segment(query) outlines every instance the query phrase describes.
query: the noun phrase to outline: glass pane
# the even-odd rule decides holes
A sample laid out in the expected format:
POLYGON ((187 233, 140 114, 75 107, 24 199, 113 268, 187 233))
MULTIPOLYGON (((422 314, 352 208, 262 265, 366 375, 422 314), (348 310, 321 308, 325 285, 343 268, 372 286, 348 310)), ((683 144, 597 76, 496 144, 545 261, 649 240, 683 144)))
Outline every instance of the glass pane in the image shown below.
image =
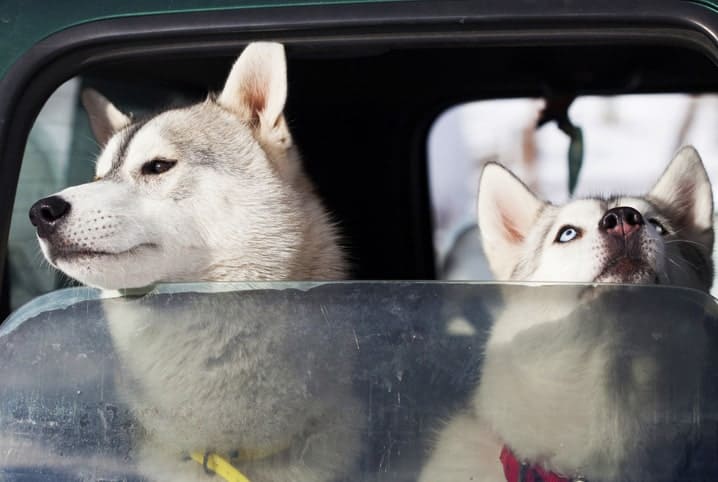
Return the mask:
MULTIPOLYGON (((470 454, 452 450, 449 460, 442 459, 442 444, 451 443, 451 434, 444 431, 473 410, 471 419, 487 417, 507 447, 526 443, 536 433, 554 463, 564 454, 579 457, 587 474, 611 475, 610 470, 629 472, 640 480, 665 480, 680 476, 685 480, 707 480, 716 445, 716 306, 713 299, 698 291, 654 286, 602 286, 441 283, 281 283, 165 285, 146 295, 113 297, 89 288, 69 288, 40 297, 16 312, 0 329, 0 480, 199 480, 204 453, 219 454, 251 480, 306 480, 399 481, 447 479, 470 472, 479 455, 498 461, 501 446, 478 449, 469 441, 470 454), (563 425, 549 426, 559 412, 563 425), (555 428, 561 437, 544 436, 555 428), (476 391, 481 372, 482 388, 476 391)), ((481 433, 468 424, 466 434, 481 433)))

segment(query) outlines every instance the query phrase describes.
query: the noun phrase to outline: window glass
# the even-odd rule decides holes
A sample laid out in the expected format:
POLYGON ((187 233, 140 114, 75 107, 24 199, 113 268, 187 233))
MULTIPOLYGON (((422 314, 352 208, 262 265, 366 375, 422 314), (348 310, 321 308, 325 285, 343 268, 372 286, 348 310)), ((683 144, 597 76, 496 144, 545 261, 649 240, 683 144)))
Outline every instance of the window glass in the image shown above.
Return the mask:
MULTIPOLYGON (((166 481, 202 468, 190 455, 210 450, 234 459, 234 465, 253 481, 268 471, 299 464, 307 470, 330 470, 342 480, 415 480, 428 461, 441 462, 427 455, 442 426, 472 401, 479 365, 488 378, 497 363, 503 367, 508 353, 517 357, 510 366, 516 368, 542 363, 541 383, 561 380, 564 368, 558 358, 569 356, 529 340, 564 340, 562 345, 575 351, 573 370, 597 370, 599 375, 636 377, 633 384, 602 383, 591 388, 592 396, 614 400, 615 417, 633 419, 646 434, 635 454, 661 460, 661 471, 694 465, 701 460, 696 446, 686 460, 684 446, 700 434, 714 441, 714 414, 703 398, 716 384, 715 336, 716 306, 711 297, 696 291, 676 288, 628 286, 538 286, 455 283, 259 283, 164 285, 147 294, 119 297, 88 288, 68 288, 40 297, 16 312, 0 329, 0 473, 1 480, 137 480, 149 474, 166 481), (492 342, 485 346, 493 322, 492 342)), ((529 404, 509 379, 508 391, 497 391, 495 402, 509 408, 529 404)), ((584 410, 573 410, 576 425, 589 424, 593 413, 589 403, 584 410)), ((648 463, 642 480, 651 480, 656 463, 648 463)), ((560 401, 566 396, 542 386, 560 401)), ((515 383, 525 381, 517 371, 515 383)))

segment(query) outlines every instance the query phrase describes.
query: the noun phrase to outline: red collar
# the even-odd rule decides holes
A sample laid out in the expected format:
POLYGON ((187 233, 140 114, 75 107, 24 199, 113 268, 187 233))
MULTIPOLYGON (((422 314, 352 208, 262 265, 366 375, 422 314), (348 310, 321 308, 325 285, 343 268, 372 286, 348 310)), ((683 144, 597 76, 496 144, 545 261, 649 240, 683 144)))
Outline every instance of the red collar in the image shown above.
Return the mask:
POLYGON ((504 445, 501 452, 500 457, 506 479, 507 482, 570 482, 573 480, 547 471, 538 465, 529 465, 520 462, 509 448, 504 445))

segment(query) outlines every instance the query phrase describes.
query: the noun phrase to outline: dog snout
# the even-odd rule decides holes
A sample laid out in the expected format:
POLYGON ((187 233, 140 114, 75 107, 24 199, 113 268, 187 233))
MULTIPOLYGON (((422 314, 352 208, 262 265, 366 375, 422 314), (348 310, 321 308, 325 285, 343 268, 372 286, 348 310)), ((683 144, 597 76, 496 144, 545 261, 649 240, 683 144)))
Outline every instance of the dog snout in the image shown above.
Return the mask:
POLYGON ((599 229, 604 232, 611 235, 623 238, 627 238, 639 231, 645 223, 643 218, 640 212, 633 208, 624 206, 613 208, 607 211, 599 223, 599 229))
POLYGON ((30 221, 37 229, 38 235, 42 238, 46 238, 53 233, 60 220, 68 214, 72 205, 58 196, 51 196, 37 201, 31 208, 29 212, 30 221))

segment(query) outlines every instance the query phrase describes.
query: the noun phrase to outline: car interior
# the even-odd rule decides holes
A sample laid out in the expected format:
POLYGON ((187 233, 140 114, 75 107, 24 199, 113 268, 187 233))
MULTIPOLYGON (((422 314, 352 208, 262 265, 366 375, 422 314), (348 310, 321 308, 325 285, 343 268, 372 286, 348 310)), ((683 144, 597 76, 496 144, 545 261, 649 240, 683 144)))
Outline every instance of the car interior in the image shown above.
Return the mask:
MULTIPOLYGON (((666 45, 597 45, 497 47, 465 44, 460 45, 380 46, 333 46, 324 48, 308 45, 288 45, 289 90, 287 116, 306 167, 321 196, 339 224, 343 240, 350 253, 353 279, 436 279, 438 263, 432 237, 432 214, 427 161, 427 137, 436 118, 448 108, 470 101, 522 97, 550 99, 571 96, 665 93, 710 93, 718 77, 718 70, 705 54, 689 48, 666 45)), ((81 87, 95 87, 129 112, 141 113, 202 99, 208 91, 218 91, 238 49, 224 49, 211 54, 143 55, 103 62, 81 72, 81 87)), ((97 148, 88 131, 84 113, 78 105, 65 185, 89 178, 97 148)), ((29 181, 33 194, 42 195, 42 181, 29 181)), ((24 222, 22 210, 16 205, 14 226, 24 222)), ((21 185, 17 199, 26 198, 23 208, 30 207, 21 185)), ((3 287, 5 299, 14 279, 10 272, 10 284, 3 287)))

